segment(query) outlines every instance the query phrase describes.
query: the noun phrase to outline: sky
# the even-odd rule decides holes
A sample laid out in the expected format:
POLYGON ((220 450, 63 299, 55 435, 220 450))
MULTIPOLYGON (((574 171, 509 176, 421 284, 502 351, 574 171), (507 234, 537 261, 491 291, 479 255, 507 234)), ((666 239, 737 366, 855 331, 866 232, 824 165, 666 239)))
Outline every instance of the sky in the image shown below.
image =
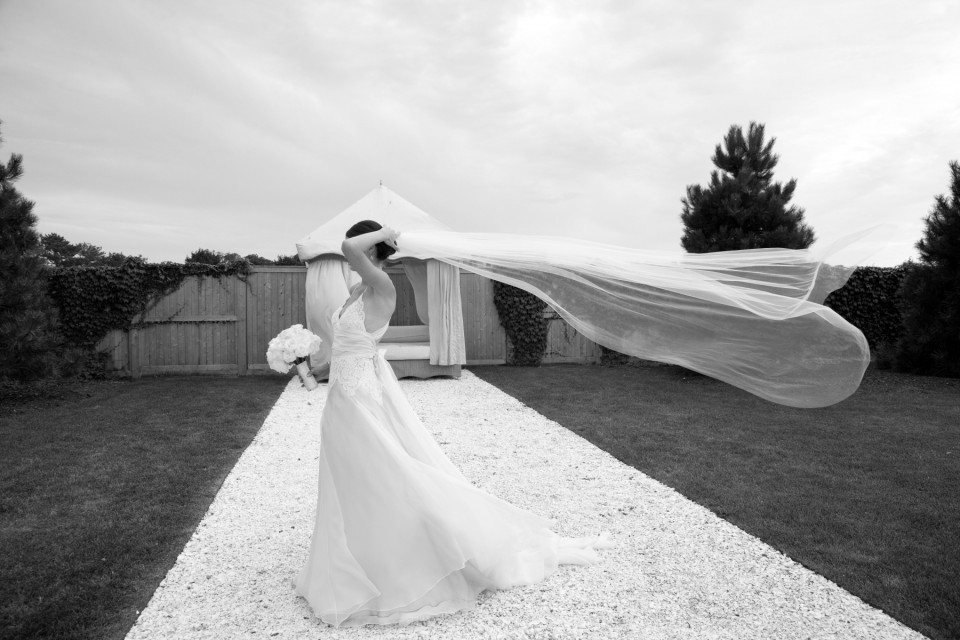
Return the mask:
POLYGON ((793 204, 803 208, 820 246, 875 225, 886 225, 866 239, 867 263, 890 267, 911 258, 936 195, 949 192, 949 161, 960 159, 959 4, 956 0, 789 0, 483 1, 153 0, 0 0, 0 160, 22 153, 25 171, 18 190, 36 203, 39 231, 156 261, 181 261, 197 248, 273 257, 296 252, 296 242, 381 183, 456 230, 569 236, 645 249, 680 251, 682 199, 689 185, 709 182, 714 149, 732 125, 764 124, 779 157, 775 180, 798 180, 793 204))

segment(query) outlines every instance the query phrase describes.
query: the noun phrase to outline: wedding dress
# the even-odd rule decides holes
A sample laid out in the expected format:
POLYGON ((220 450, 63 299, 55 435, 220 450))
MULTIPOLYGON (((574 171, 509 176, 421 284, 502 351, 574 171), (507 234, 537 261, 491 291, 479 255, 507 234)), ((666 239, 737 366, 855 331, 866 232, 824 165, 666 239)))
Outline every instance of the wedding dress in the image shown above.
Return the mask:
POLYGON ((333 314, 333 339, 328 393, 321 419, 318 504, 308 560, 295 581, 296 592, 306 599, 320 619, 334 626, 404 623, 474 607, 478 593, 541 581, 561 564, 592 564, 600 559, 595 549, 610 546, 604 535, 592 538, 562 538, 551 530, 551 521, 518 508, 473 486, 444 454, 407 401, 391 368, 377 348, 386 326, 372 333, 366 331, 362 296, 333 314))

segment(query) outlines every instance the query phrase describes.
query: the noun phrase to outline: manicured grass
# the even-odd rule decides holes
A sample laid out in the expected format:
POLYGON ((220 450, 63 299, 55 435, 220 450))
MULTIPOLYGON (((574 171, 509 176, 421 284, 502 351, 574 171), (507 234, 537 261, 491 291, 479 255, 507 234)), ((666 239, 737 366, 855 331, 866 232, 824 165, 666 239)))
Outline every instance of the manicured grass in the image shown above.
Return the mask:
POLYGON ((470 367, 474 373, 639 470, 669 486, 913 628, 933 638, 960 638, 960 380, 910 376, 871 369, 855 396, 830 408, 803 410, 774 405, 725 384, 672 367, 556 366, 534 367, 470 367))
POLYGON ((257 431, 288 379, 272 377, 178 377, 66 385, 32 395, 0 389, 0 402, 0 638, 122 639, 195 529, 230 469, 257 431))

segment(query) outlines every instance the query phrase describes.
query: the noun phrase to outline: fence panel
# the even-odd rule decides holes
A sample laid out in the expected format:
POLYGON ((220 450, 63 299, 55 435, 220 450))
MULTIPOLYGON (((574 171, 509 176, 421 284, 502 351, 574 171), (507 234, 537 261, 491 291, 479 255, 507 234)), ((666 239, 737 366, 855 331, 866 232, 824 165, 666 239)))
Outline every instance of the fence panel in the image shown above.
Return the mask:
POLYGON ((467 364, 503 364, 506 360, 506 334, 499 321, 499 317, 493 302, 493 284, 491 280, 468 272, 461 272, 461 294, 467 364))
POLYGON ((246 334, 247 370, 253 372, 269 372, 265 354, 270 340, 283 330, 294 324, 306 325, 305 294, 306 271, 304 267, 291 266, 289 267, 254 267, 248 276, 246 287, 246 312, 245 316, 246 334))
POLYGON ((160 300, 143 315, 140 326, 129 333, 127 368, 133 376, 167 373, 239 373, 235 349, 237 314, 235 291, 242 284, 234 277, 217 278, 192 276, 186 278, 178 289, 160 300))
MULTIPOLYGON (((179 289, 158 301, 129 331, 112 331, 100 342, 99 349, 108 353, 108 367, 135 376, 168 373, 227 373, 240 374, 269 372, 265 354, 269 341, 282 330, 294 324, 305 324, 305 267, 252 267, 244 281, 237 277, 187 277, 179 289)), ((461 293, 467 358, 468 364, 501 364, 506 361, 507 340, 493 302, 493 285, 490 280, 464 271, 461 275, 461 293)), ((600 360, 599 348, 570 327, 551 310, 546 310, 550 325, 545 363, 576 362, 594 362, 600 360)), ((397 289, 397 308, 390 322, 396 326, 419 324, 411 285, 402 272, 390 271, 397 289)))
POLYGON ((586 338, 566 322, 552 309, 548 308, 543 313, 548 322, 548 329, 547 342, 543 364, 572 363, 596 363, 600 361, 601 355, 599 345, 586 338))

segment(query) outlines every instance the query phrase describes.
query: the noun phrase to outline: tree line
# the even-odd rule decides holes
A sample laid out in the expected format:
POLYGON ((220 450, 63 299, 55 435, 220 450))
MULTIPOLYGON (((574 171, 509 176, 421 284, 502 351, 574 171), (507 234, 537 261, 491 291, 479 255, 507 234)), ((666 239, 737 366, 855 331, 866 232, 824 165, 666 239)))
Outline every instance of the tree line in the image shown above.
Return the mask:
MULTIPOLYGON (((59 234, 49 233, 40 236, 39 250, 43 260, 48 266, 56 268, 84 266, 120 266, 130 257, 146 262, 142 255, 130 256, 117 252, 105 253, 101 247, 86 242, 72 243, 59 234)), ((199 247, 183 259, 185 264, 202 264, 215 265, 235 262, 243 260, 255 266, 274 265, 302 265, 296 254, 286 255, 279 255, 274 259, 265 258, 257 254, 250 254, 243 256, 237 253, 226 253, 199 247)))
MULTIPOLYGON (((14 184, 23 174, 22 155, 12 154, 7 164, 0 163, 0 378, 27 379, 52 370, 62 341, 57 332, 56 309, 47 295, 47 276, 53 269, 80 266, 122 266, 130 261, 145 262, 142 257, 106 252, 90 243, 72 243, 58 234, 38 235, 32 202, 19 193, 14 184)), ((689 185, 681 201, 682 247, 692 253, 763 248, 807 249, 816 238, 804 219, 804 210, 791 203, 797 184, 793 178, 785 184, 773 180, 779 158, 773 151, 775 138, 766 139, 764 125, 751 122, 745 132, 739 125, 731 126, 711 158, 715 168, 707 185, 689 185)), ((960 163, 950 162, 950 195, 936 195, 921 238, 916 244, 920 261, 902 264, 903 278, 890 305, 895 303, 904 329, 895 344, 884 345, 895 368, 903 371, 960 377, 960 163)), ((184 259, 185 264, 223 265, 227 264, 276 265, 301 264, 295 255, 279 256, 273 260, 254 254, 244 256, 199 248, 184 259)))

